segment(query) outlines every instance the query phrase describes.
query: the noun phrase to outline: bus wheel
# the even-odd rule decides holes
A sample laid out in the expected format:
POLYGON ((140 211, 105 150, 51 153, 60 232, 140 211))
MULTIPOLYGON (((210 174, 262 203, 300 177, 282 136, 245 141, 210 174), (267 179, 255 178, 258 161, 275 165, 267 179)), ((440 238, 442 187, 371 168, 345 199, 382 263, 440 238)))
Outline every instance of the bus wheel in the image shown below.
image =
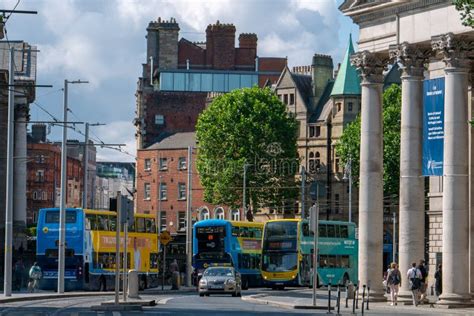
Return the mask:
POLYGON ((247 278, 245 278, 242 280, 242 284, 241 286, 243 290, 248 290, 249 286, 249 282, 247 278))

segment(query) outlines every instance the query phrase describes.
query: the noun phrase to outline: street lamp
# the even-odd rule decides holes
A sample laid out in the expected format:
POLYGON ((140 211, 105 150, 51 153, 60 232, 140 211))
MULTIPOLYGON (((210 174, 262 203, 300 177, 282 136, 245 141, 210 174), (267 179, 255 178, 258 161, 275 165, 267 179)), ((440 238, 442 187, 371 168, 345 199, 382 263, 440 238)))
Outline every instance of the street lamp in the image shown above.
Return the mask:
POLYGON ((64 80, 64 89, 63 112, 63 129, 61 153, 61 183, 60 196, 61 198, 60 203, 59 234, 58 257, 58 293, 64 293, 65 256, 65 237, 66 201, 67 163, 67 131, 68 93, 68 84, 75 84, 88 83, 88 81, 77 80, 73 81, 64 80))
POLYGON ((353 159, 349 158, 346 164, 344 174, 343 180, 348 180, 349 184, 349 209, 348 207, 349 214, 348 221, 351 222, 352 222, 352 169, 352 160, 353 159))

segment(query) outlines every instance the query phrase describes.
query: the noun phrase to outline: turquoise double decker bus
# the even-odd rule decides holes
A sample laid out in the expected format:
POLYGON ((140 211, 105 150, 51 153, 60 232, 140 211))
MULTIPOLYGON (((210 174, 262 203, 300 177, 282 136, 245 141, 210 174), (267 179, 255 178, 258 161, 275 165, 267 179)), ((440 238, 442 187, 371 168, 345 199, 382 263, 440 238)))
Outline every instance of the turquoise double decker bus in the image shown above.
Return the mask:
POLYGON ((222 220, 218 219, 211 219, 197 222, 193 228, 193 266, 196 280, 207 267, 221 265, 233 266, 241 275, 242 281, 242 288, 261 286, 262 282, 260 271, 261 249, 263 223, 243 222, 222 220))
MULTIPOLYGON (((265 224, 262 245, 262 257, 261 272, 264 284, 273 288, 283 288, 287 286, 312 286, 314 235, 307 220, 295 219, 271 220, 265 224)), ((318 251, 319 255, 317 273, 318 286, 332 284, 346 284, 350 282, 357 283, 358 267, 358 242, 356 238, 356 228, 354 223, 335 221, 319 221, 319 232, 318 251)))

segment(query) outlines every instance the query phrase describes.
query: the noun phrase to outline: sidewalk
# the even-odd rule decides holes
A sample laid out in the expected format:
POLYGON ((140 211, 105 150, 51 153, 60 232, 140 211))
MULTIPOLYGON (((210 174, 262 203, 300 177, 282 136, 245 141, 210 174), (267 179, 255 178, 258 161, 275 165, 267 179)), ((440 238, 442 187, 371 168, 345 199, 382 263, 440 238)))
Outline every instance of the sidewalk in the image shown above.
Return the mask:
MULTIPOLYGON (((437 308, 430 304, 420 305, 416 307, 409 305, 390 306, 390 302, 380 302, 376 303, 369 302, 369 311, 364 305, 364 314, 379 315, 424 315, 428 314, 433 315, 474 315, 474 308, 451 309, 447 310, 443 308, 437 308)), ((292 291, 256 294, 242 297, 242 300, 259 304, 271 305, 283 308, 294 309, 308 309, 312 308, 312 290, 292 290, 292 291)), ((328 306, 328 295, 322 291, 318 291, 317 296, 317 303, 318 309, 324 309, 319 312, 327 312, 328 306)), ((341 295, 340 315, 348 315, 352 314, 352 300, 348 300, 348 308, 345 307, 345 300, 344 295, 341 295)), ((333 314, 337 314, 336 305, 337 297, 333 291, 331 294, 331 305, 333 314)), ((356 314, 362 314, 362 303, 359 299, 359 309, 354 310, 356 314)))
MULTIPOLYGON (((26 301, 56 299, 76 297, 101 296, 111 296, 115 295, 115 291, 99 292, 90 292, 82 291, 66 292, 62 294, 59 294, 55 292, 45 291, 41 291, 34 293, 30 293, 24 291, 20 292, 13 292, 11 297, 7 297, 0 293, 0 304, 24 301, 26 301)), ((195 287, 190 288, 182 287, 178 290, 171 290, 171 286, 165 286, 163 291, 161 287, 157 288, 148 289, 139 292, 139 294, 146 295, 166 295, 180 293, 185 293, 192 292, 196 291, 195 287)))

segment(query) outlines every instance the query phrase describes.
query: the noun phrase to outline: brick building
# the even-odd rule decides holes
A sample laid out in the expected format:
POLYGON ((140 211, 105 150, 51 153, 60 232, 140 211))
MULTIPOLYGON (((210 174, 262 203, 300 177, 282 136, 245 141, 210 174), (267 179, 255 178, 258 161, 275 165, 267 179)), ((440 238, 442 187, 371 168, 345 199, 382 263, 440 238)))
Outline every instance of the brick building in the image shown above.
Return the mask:
MULTIPOLYGON (((195 132, 174 134, 147 148, 138 151, 137 168, 137 211, 141 213, 158 214, 161 230, 166 230, 174 234, 185 233, 185 224, 187 200, 188 146, 196 148, 195 132)), ((192 166, 192 199, 193 221, 211 218, 217 218, 239 220, 242 215, 240 210, 234 210, 222 205, 213 205, 203 201, 203 191, 196 168, 195 159, 198 152, 194 148, 192 166)))
POLYGON ((138 149, 144 149, 175 133, 186 132, 193 132, 198 116, 206 106, 208 93, 217 92, 224 93, 235 89, 257 85, 261 86, 268 85, 276 81, 286 64, 286 58, 279 58, 259 57, 257 53, 257 35, 245 33, 238 35, 239 46, 235 47, 236 27, 232 24, 223 24, 219 22, 209 25, 206 30, 206 42, 192 42, 184 38, 178 40, 179 26, 176 20, 172 18, 168 21, 159 20, 150 22, 147 28, 147 58, 146 63, 142 65, 143 69, 142 77, 139 78, 136 96, 136 136, 138 149))
MULTIPOLYGON (((45 137, 38 139, 34 137, 30 137, 27 147, 27 206, 27 224, 32 225, 36 223, 39 209, 50 207, 59 207, 60 199, 61 156, 61 146, 53 143, 47 142, 45 137)), ((83 169, 81 160, 68 156, 67 165, 67 184, 66 207, 81 207, 82 203, 83 175, 83 169)))

